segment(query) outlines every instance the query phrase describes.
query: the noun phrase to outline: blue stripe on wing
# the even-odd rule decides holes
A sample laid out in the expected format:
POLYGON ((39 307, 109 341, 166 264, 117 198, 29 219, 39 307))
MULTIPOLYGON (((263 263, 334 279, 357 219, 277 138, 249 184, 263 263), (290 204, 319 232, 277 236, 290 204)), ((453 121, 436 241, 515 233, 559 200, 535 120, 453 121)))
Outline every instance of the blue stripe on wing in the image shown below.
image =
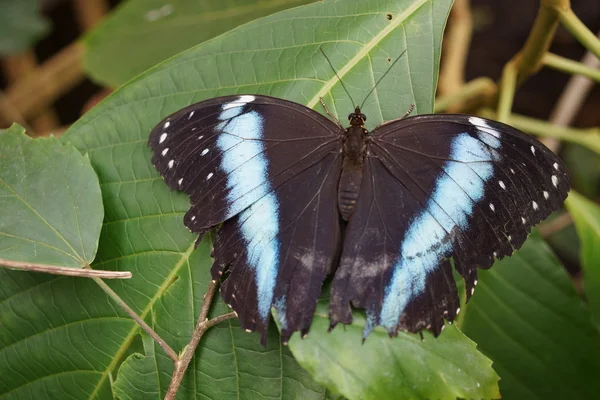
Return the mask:
MULTIPOLYGON (((385 295, 379 319, 381 324, 391 333, 396 330, 401 315, 409 302, 425 290, 427 273, 436 268, 442 260, 450 255, 452 248, 451 232, 456 228, 467 229, 468 218, 473 212, 474 203, 484 197, 484 183, 492 177, 494 169, 493 162, 499 161, 500 155, 477 139, 464 132, 453 138, 450 159, 442 166, 445 173, 439 175, 432 195, 429 200, 425 210, 416 216, 410 225, 401 244, 400 253, 401 257, 394 267, 391 279, 385 290, 385 295)), ((486 144, 499 148, 500 144, 495 137, 480 135, 484 136, 486 144)))

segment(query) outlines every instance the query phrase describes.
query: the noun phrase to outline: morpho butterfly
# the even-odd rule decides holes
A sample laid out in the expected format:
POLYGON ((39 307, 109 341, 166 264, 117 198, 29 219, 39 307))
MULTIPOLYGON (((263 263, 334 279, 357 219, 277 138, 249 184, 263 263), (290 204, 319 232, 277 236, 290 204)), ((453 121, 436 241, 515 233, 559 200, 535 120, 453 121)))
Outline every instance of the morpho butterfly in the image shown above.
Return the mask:
POLYGON ((366 310, 365 336, 378 324, 394 336, 400 329, 417 333, 426 328, 438 335, 444 326, 444 319, 454 320, 460 309, 450 258, 465 281, 468 301, 477 283, 477 268, 489 269, 495 260, 511 254, 525 242, 531 228, 561 205, 570 187, 570 178, 561 160, 537 140, 508 125, 469 115, 417 115, 383 123, 370 132, 364 128, 366 117, 357 106, 348 117, 350 128, 298 103, 261 95, 233 95, 198 102, 167 117, 150 133, 149 144, 154 152, 152 161, 171 189, 184 191, 191 197, 191 207, 184 217, 185 226, 201 236, 218 225, 214 246, 213 280, 225 278, 221 288, 223 300, 236 311, 243 329, 261 332, 264 345, 272 306, 277 312, 284 344, 294 331, 308 332, 324 280, 333 274, 330 303, 331 327, 352 322, 352 306, 366 310))

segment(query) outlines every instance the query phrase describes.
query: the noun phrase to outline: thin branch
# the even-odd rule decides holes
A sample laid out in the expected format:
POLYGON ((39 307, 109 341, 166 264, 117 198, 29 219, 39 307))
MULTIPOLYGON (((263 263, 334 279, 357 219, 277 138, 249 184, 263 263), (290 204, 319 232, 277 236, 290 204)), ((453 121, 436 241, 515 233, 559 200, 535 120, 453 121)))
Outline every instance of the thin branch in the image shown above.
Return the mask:
POLYGON ((17 109, 22 116, 26 118, 35 117, 56 99, 85 78, 81 63, 84 51, 83 43, 75 42, 62 50, 33 71, 25 78, 6 89, 6 101, 17 109))
POLYGON ((560 11, 560 20, 563 26, 585 47, 598 58, 600 59, 600 39, 593 34, 581 21, 570 8, 560 11))
POLYGON ((505 65, 503 72, 501 83, 499 96, 497 117, 498 121, 506 123, 510 115, 514 98, 517 82, 517 70, 516 65, 512 60, 505 65))
POLYGON ((497 93, 497 87, 495 82, 489 78, 485 77, 481 77, 468 82, 457 91, 447 95, 439 97, 435 102, 435 113, 448 111, 455 112, 461 112, 466 110, 476 102, 480 105, 485 103, 493 96, 497 93))
MULTIPOLYGON (((539 136, 550 137, 582 145, 600 154, 600 127, 581 129, 558 126, 546 121, 515 114, 514 113, 509 115, 507 123, 523 131, 539 136)), ((492 119, 497 118, 497 114, 492 109, 483 108, 478 111, 478 114, 484 117, 492 119)))
POLYGON ((178 363, 178 355, 153 329, 126 304, 124 300, 105 283, 100 278, 92 278, 100 287, 103 291, 109 295, 131 318, 135 320, 142 329, 156 341, 174 363, 178 363))
MULTIPOLYGON (((472 35, 472 28, 473 24, 470 6, 470 0, 456 0, 452 8, 449 18, 444 40, 444 52, 441 63, 438 93, 443 96, 453 94, 460 90, 464 84, 465 76, 466 63, 472 35)), ((454 102, 455 108, 461 105, 454 102)), ((452 108, 450 112, 456 112, 452 108)))
POLYGON ((197 347, 206 330, 218 323, 228 319, 237 317, 237 313, 233 312, 219 316, 210 320, 207 318, 213 299, 218 287, 218 281, 212 281, 209 286, 203 300, 203 303, 197 325, 190 341, 183 354, 179 360, 175 361, 175 366, 173 376, 164 400, 174 400, 182 381, 186 371, 193 357, 197 347))
POLYGON ((539 225, 538 229, 542 237, 546 238, 559 231, 560 231, 569 226, 573 223, 572 217, 569 213, 565 213, 548 222, 539 225))
POLYGON ((600 83, 600 69, 586 66, 584 63, 576 61, 550 53, 547 53, 544 57, 543 61, 545 66, 564 72, 575 75, 580 75, 594 80, 600 83))
MULTIPOLYGON (((550 115, 550 122, 556 125, 562 126, 566 126, 570 125, 581 108, 584 101, 593 87, 595 83, 586 76, 582 75, 571 76, 569 81, 563 90, 550 115)), ((575 63, 584 68, 595 70, 600 74, 600 59, 596 58, 591 52, 586 52, 580 63, 575 63)), ((540 141, 555 152, 559 150, 561 142, 553 138, 544 138, 540 141)), ((600 31, 598 35, 600 38, 600 31)))
POLYGON ((4 259, 0 258, 0 265, 12 269, 25 271, 46 273, 56 275, 91 278, 95 277, 107 279, 128 279, 132 277, 131 271, 110 271, 68 267, 36 263, 24 262, 4 259))

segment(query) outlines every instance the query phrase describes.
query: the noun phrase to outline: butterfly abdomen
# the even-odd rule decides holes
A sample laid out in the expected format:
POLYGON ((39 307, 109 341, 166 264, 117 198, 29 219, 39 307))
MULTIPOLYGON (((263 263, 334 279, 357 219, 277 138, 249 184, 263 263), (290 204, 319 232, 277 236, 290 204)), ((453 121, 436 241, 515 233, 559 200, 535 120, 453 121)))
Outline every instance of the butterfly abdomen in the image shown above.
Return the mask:
POLYGON ((346 130, 346 137, 344 145, 344 152, 343 167, 338 188, 338 206, 340 213, 345 221, 349 220, 352 214, 358 197, 363 176, 364 155, 366 147, 365 143, 364 128, 357 126, 352 126, 346 130))

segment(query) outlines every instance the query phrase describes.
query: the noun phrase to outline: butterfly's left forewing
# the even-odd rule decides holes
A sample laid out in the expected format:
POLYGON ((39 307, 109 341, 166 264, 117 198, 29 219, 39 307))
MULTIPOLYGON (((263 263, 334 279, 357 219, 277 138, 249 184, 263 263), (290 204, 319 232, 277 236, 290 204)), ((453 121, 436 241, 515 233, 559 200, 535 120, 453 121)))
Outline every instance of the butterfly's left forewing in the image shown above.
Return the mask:
POLYGON ((468 298, 477 282, 477 268, 489 268, 495 259, 509 255, 523 244, 531 228, 560 206, 566 197, 570 184, 566 168, 555 155, 537 141, 511 127, 480 118, 458 115, 425 115, 385 124, 373 131, 367 154, 365 180, 370 179, 371 184, 362 186, 354 213, 347 229, 340 265, 333 282, 331 311, 332 323, 349 321, 349 303, 366 308, 368 319, 367 331, 376 325, 383 325, 391 334, 402 328, 413 332, 426 328, 439 332, 443 324, 443 317, 452 320, 457 313, 458 301, 449 258, 453 258, 456 269, 465 279, 468 298), (376 254, 386 255, 384 260, 374 264, 376 254), (364 289, 365 276, 370 283, 371 289, 364 289))

